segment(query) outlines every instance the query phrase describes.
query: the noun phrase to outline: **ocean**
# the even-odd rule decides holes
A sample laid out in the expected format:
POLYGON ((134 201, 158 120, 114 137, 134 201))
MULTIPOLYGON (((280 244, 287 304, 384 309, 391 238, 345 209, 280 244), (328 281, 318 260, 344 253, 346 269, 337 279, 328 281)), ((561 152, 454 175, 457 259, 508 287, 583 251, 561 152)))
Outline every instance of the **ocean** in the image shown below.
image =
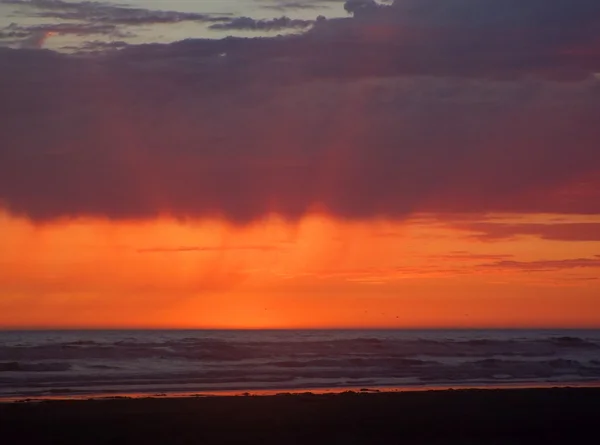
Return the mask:
POLYGON ((212 393, 222 391, 292 390, 318 388, 350 388, 373 389, 384 387, 414 388, 438 386, 451 387, 562 383, 589 384, 600 382, 600 330, 266 330, 238 331, 194 330, 130 330, 90 331, 0 331, 0 399, 97 395, 138 394, 212 393))

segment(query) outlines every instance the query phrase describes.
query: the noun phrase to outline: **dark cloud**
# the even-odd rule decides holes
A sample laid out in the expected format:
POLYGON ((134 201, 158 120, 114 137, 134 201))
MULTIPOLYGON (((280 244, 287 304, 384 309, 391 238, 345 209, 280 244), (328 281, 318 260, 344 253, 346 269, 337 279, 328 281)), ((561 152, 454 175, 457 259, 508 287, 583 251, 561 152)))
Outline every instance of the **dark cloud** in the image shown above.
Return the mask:
POLYGON ((490 260, 490 261, 495 260, 502 261, 514 257, 514 255, 506 254, 477 254, 465 251, 456 251, 443 255, 431 255, 427 257, 433 260, 449 260, 455 262, 479 261, 490 260))
POLYGON ((326 26, 315 28, 314 34, 337 42, 339 48, 353 46, 352 53, 354 57, 364 57, 366 66, 372 67, 375 61, 379 73, 400 71, 409 74, 496 76, 517 77, 527 73, 534 73, 558 79, 581 79, 592 71, 600 71, 598 63, 600 50, 598 46, 600 3, 594 0, 518 0, 501 1, 495 0, 398 0, 389 6, 367 0, 352 0, 345 3, 346 9, 354 13, 355 19, 330 19, 326 26))
POLYGON ((278 31, 288 29, 304 29, 312 25, 315 22, 311 20, 291 19, 284 16, 279 18, 258 20, 248 17, 237 17, 225 22, 212 24, 209 28, 215 30, 238 30, 261 31, 278 31))
POLYGON ((600 223, 596 222, 554 223, 516 223, 468 222, 455 225, 455 227, 465 230, 476 232, 478 238, 486 240, 494 240, 510 238, 521 235, 528 235, 537 237, 548 240, 571 241, 600 241, 600 223))
POLYGON ((51 32, 45 31, 27 30, 12 24, 0 31, 0 47, 7 46, 16 46, 22 48, 32 48, 37 49, 41 48, 51 32))
POLYGON ((90 41, 86 42, 82 45, 76 47, 66 48, 74 51, 83 52, 106 52, 126 48, 129 44, 122 40, 115 40, 107 42, 105 41, 95 41, 90 41))
POLYGON ((142 25, 164 23, 176 23, 184 21, 190 21, 209 22, 222 20, 225 18, 216 15, 187 12, 150 10, 94 1, 72 2, 60 0, 0 0, 0 3, 15 5, 36 11, 35 16, 65 20, 80 20, 90 23, 98 24, 127 25, 142 25))
POLYGON ((465 264, 467 256, 459 256, 460 260, 453 263, 451 267, 443 267, 454 254, 449 254, 448 259, 444 256, 430 256, 434 260, 444 260, 429 264, 427 268, 405 266, 386 268, 340 269, 326 270, 309 273, 320 278, 344 278, 349 281, 366 282, 377 282, 381 283, 398 279, 434 277, 450 277, 476 275, 493 275, 501 273, 541 273, 563 271, 567 272, 558 276, 552 275, 549 284, 580 281, 592 281, 599 279, 594 274, 596 269, 600 269, 600 259, 594 258, 571 258, 556 260, 519 261, 503 259, 506 257, 499 255, 472 255, 469 260, 490 260, 479 264, 465 264), (580 276, 588 274, 592 276, 580 276))
MULTIPOLYGON (((600 213, 600 201, 591 195, 560 195, 568 184, 600 171, 599 145, 600 131, 594 120, 600 112, 600 91, 595 84, 505 83, 435 79, 387 79, 346 82, 329 81, 289 82, 294 73, 286 62, 261 58, 265 65, 257 67, 247 58, 252 52, 250 41, 229 39, 216 47, 210 42, 185 42, 180 45, 130 48, 112 57, 85 59, 44 52, 4 51, 0 55, 4 62, 0 85, 3 107, 0 131, 0 196, 8 210, 38 219, 84 214, 121 218, 151 217, 164 211, 180 217, 219 215, 244 223, 274 211, 294 220, 318 205, 343 218, 402 217, 414 211, 520 211, 600 213)), ((592 183, 590 193, 599 193, 592 183)))
MULTIPOLYGON (((578 50, 594 46, 585 37, 593 27, 589 16, 594 10, 591 2, 570 1, 571 9, 561 22, 554 1, 546 17, 555 17, 562 26, 547 26, 546 40, 514 40, 515 26, 501 34, 492 13, 473 16, 474 23, 482 23, 475 33, 470 25, 452 35, 461 15, 453 11, 446 26, 436 24, 445 17, 438 11, 430 18, 425 7, 410 15, 375 13, 371 16, 319 21, 311 31, 299 36, 248 39, 190 40, 168 45, 132 45, 111 55, 60 55, 46 51, 0 50, 0 200, 9 211, 37 220, 84 215, 112 218, 147 218, 166 213, 180 218, 220 216, 241 224, 274 213, 293 220, 316 208, 345 219, 402 218, 414 212, 448 213, 525 212, 600 214, 600 83, 590 76, 600 60, 578 50), (557 75, 574 69, 586 75, 571 77, 557 75)), ((510 14, 528 13, 514 23, 532 35, 548 21, 527 15, 534 6, 520 6, 510 14)), ((534 0, 522 0, 519 5, 541 5, 534 0)), ((424 1, 435 12, 440 3, 424 1)), ((515 3, 504 1, 502 9, 515 3)))
POLYGON ((397 0, 390 2, 384 2, 372 0, 347 0, 343 6, 348 12, 368 18, 370 22, 389 23, 412 27, 443 28, 458 26, 468 32, 489 31, 490 29, 501 30, 509 33, 513 31, 524 31, 530 34, 533 27, 547 35, 578 35, 597 28, 598 24, 597 18, 600 11, 600 4, 592 0, 420 0, 397 0), (560 22, 560 27, 555 25, 560 22))
POLYGON ((114 33, 117 28, 113 25, 108 24, 66 23, 50 24, 26 26, 18 25, 13 23, 7 28, 24 37, 37 32, 53 32, 63 34, 83 35, 96 34, 105 34, 114 33))
MULTIPOLYGON (((69 21, 69 24, 59 25, 66 28, 65 33, 83 35, 82 33, 75 33, 71 31, 75 26, 81 28, 84 34, 101 33, 111 34, 118 33, 122 35, 126 32, 121 28, 143 25, 166 24, 173 24, 183 22, 204 22, 209 23, 229 20, 222 14, 204 14, 191 12, 165 11, 154 10, 93 1, 71 2, 60 0, 0 0, 0 3, 9 4, 22 8, 30 16, 69 21)), ((36 26, 32 26, 32 33, 35 33, 36 26)))
POLYGON ((130 37, 131 33, 124 32, 116 26, 111 24, 93 23, 63 23, 25 26, 13 23, 0 32, 0 41, 22 48, 41 48, 48 37, 54 35, 63 35, 86 36, 99 34, 103 35, 107 35, 113 38, 121 38, 130 37))
MULTIPOLYGON (((133 30, 140 25, 173 24, 189 21, 194 22, 217 23, 222 21, 229 22, 229 18, 223 15, 204 14, 188 12, 160 11, 136 8, 100 2, 87 1, 81 2, 69 2, 61 0, 0 0, 0 4, 9 4, 22 8, 30 19, 34 17, 64 21, 63 23, 41 24, 21 24, 13 23, 0 30, 0 46, 10 46, 20 48, 41 48, 48 37, 53 34, 81 36, 101 35, 112 40, 128 38, 134 36, 133 30)), ((88 41, 75 48, 65 48, 88 51, 96 43, 100 46, 100 42, 92 42, 88 41)), ((107 44, 101 50, 111 48, 107 44)), ((115 48, 123 45, 111 45, 115 48)))
POLYGON ((514 270, 526 272, 548 272, 567 269, 596 268, 600 268, 600 260, 591 258, 576 258, 574 259, 552 260, 526 261, 511 261, 507 260, 491 263, 479 265, 478 268, 492 269, 500 271, 507 270, 514 270))
MULTIPOLYGON (((331 1, 319 0, 288 1, 284 0, 280 1, 268 2, 268 4, 263 4, 261 7, 264 9, 270 9, 279 11, 298 10, 316 10, 325 8, 324 3, 335 3, 335 0, 331 1)), ((337 0, 338 4, 345 0, 337 0)))
POLYGON ((169 247, 164 247, 142 248, 137 250, 138 253, 178 253, 201 252, 210 252, 233 251, 268 251, 279 250, 278 246, 262 245, 252 245, 250 246, 191 246, 169 247))
POLYGON ((392 9, 384 5, 379 3, 374 0, 347 0, 344 4, 344 9, 349 13, 353 14, 357 16, 373 16, 381 11, 389 12, 392 9))

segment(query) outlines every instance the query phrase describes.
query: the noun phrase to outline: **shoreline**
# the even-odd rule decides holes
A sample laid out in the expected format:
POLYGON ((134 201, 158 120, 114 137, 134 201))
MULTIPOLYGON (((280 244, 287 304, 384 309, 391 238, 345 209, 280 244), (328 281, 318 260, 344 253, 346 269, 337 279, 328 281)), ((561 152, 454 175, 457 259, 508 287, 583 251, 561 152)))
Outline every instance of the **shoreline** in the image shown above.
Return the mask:
POLYGON ((345 393, 394 393, 469 390, 551 389, 556 388, 600 388, 600 380, 583 382, 579 381, 533 382, 483 383, 465 383, 449 384, 445 383, 424 385, 380 386, 373 385, 328 387, 320 386, 265 388, 248 388, 178 391, 162 391, 158 389, 143 391, 112 391, 56 394, 5 396, 0 396, 0 404, 11 403, 24 403, 52 401, 134 399, 147 399, 151 398, 164 399, 178 399, 208 397, 228 397, 298 395, 306 394, 321 395, 333 395, 345 393))
POLYGON ((52 443, 97 445, 114 444, 174 445, 195 444, 211 445, 236 443, 270 445, 386 444, 399 443, 413 445, 548 445, 574 443, 574 437, 597 437, 597 418, 600 411, 600 387, 563 388, 437 390, 396 392, 344 392, 336 394, 296 394, 240 397, 124 398, 86 400, 47 400, 40 403, 20 403, 0 404, 0 435, 6 442, 23 445, 52 443))

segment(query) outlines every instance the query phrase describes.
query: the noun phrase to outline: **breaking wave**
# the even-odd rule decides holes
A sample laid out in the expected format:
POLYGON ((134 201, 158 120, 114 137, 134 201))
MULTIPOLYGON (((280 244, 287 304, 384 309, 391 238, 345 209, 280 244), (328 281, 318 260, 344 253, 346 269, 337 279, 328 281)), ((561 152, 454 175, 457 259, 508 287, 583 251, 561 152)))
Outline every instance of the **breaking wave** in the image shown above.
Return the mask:
POLYGON ((254 331, 91 331, 87 332, 0 332, 0 396, 43 393, 125 390, 133 388, 150 390, 171 387, 199 390, 209 390, 223 388, 341 386, 385 385, 398 386, 438 383, 568 381, 600 380, 600 331, 559 332, 525 331, 254 331))
POLYGON ((57 362, 53 363, 29 363, 9 362, 0 363, 0 372, 55 372, 66 371, 70 369, 71 365, 68 363, 57 362))

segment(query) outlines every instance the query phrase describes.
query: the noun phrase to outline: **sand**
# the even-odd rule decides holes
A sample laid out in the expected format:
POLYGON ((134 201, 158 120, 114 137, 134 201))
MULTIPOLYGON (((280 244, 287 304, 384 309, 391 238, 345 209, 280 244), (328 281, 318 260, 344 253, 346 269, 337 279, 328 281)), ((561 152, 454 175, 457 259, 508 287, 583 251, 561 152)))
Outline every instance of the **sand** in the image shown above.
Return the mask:
POLYGON ((478 445, 497 444, 518 445, 579 443, 585 439, 586 443, 600 443, 600 388, 553 388, 547 389, 443 390, 439 391, 380 393, 305 394, 262 396, 231 396, 175 398, 154 398, 53 401, 0 404, 0 442, 4 444, 169 444, 274 444, 283 445, 306 444, 445 444, 478 445))

